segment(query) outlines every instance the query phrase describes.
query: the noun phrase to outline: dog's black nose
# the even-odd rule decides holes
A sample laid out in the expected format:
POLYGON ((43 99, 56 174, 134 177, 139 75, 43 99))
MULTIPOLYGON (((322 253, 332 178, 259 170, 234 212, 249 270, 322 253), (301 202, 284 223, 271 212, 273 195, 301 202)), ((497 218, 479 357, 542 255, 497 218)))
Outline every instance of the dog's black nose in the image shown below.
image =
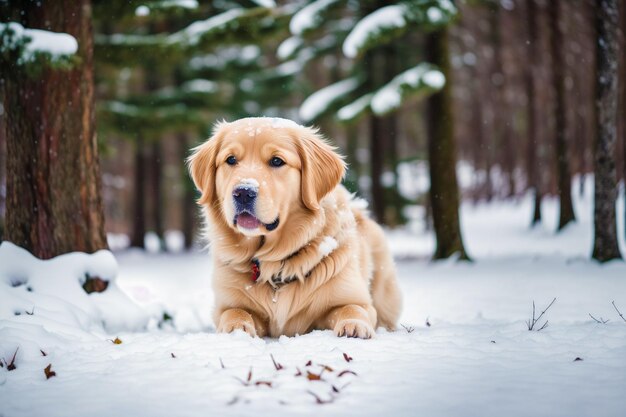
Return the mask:
POLYGON ((233 192, 233 197, 235 201, 245 207, 253 204, 257 196, 257 192, 254 188, 248 187, 236 187, 233 192))

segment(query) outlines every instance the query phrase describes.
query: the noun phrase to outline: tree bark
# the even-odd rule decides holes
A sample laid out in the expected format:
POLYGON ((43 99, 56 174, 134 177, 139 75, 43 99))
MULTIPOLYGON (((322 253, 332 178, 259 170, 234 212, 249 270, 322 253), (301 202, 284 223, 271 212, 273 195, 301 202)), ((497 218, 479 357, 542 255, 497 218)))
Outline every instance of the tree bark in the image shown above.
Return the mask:
POLYGON ((152 151, 150 161, 149 161, 152 180, 151 186, 152 184, 153 221, 154 231, 159 240, 159 245, 161 250, 167 250, 167 247, 165 243, 164 233, 165 229, 164 224, 164 202, 162 180, 162 143, 157 139, 152 142, 152 151))
POLYGON ((597 117, 596 121, 597 135, 594 152, 595 189, 594 194, 594 239, 593 258, 602 262, 614 259, 621 258, 617 239, 616 210, 615 205, 617 197, 615 158, 616 130, 617 123, 618 37, 618 12, 616 0, 596 0, 596 10, 597 50, 596 99, 597 117))
POLYGON ((537 151, 538 143, 537 139, 536 106, 535 90, 536 86, 535 77, 536 65, 535 58, 537 51, 536 45, 537 39, 536 32, 537 28, 536 19, 536 9, 535 0, 527 0, 527 19, 528 27, 527 52, 528 66, 526 74, 527 116, 527 176, 528 188, 534 191, 533 213, 531 223, 531 228, 541 221, 541 202, 542 196, 539 182, 537 166, 537 151))
POLYGON ((143 134, 139 133, 136 141, 135 156, 134 179, 134 190, 133 213, 132 230, 130 242, 131 247, 145 248, 146 221, 145 206, 146 195, 145 172, 145 155, 143 134))
POLYGON ((440 259, 447 258, 457 253, 461 259, 469 259, 464 247, 461 234, 459 216, 459 193, 456 175, 456 149, 453 133, 453 122, 451 88, 451 70, 449 60, 447 44, 448 40, 447 31, 444 29, 429 33, 426 37, 426 57, 429 62, 437 66, 443 73, 446 79, 445 87, 439 92, 430 96, 427 105, 427 123, 430 181, 430 200, 432 207, 433 222, 437 243, 433 259, 440 259))
POLYGON ((568 148, 566 133, 565 83, 565 67, 563 53, 563 38, 560 26, 560 0, 551 0, 549 3, 550 20, 552 28, 551 45, 551 53, 553 61, 552 69, 553 83, 555 90, 555 152, 557 167, 557 191, 560 203, 558 230, 562 230, 566 225, 575 220, 575 216, 573 208, 571 192, 571 174, 569 165, 568 148))
POLYGON ((622 182, 624 193, 624 236, 626 236, 626 3, 622 1, 620 4, 620 24, 622 36, 621 61, 621 68, 620 77, 621 83, 620 90, 620 94, 622 98, 622 104, 621 109, 618 114, 622 114, 620 118, 622 125, 622 182))
MULTIPOLYGON (((192 182, 189 177, 188 171, 186 165, 182 162, 181 169, 181 173, 184 189, 183 196, 182 219, 182 230, 184 238, 184 248, 190 250, 193 246, 197 220, 197 209, 195 189, 192 182)), ((187 134, 182 133, 178 135, 179 157, 180 162, 185 161, 189 154, 189 143, 187 134)))
POLYGON ((29 77, 22 67, 14 66, 2 70, 6 74, 5 95, 7 146, 7 190, 6 239, 28 250, 38 257, 46 259, 72 251, 93 252, 107 247, 102 202, 100 193, 101 181, 95 127, 93 61, 93 38, 91 20, 91 4, 89 0, 70 2, 22 2, 22 22, 26 27, 69 33, 77 39, 79 62, 70 70, 44 68, 34 77, 29 77))

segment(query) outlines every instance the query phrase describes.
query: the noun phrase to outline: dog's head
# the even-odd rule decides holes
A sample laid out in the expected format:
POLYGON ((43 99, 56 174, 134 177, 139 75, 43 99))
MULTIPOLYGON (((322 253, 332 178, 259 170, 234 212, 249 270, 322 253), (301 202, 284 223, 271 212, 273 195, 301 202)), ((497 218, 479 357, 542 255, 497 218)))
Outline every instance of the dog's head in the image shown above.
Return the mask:
POLYGON ((192 179, 201 193, 199 203, 217 211, 231 228, 247 236, 258 236, 267 234, 279 228, 295 210, 318 211, 320 200, 338 185, 345 172, 345 165, 341 158, 327 142, 314 130, 283 119, 273 118, 246 118, 230 123, 223 122, 216 125, 213 135, 208 141, 194 149, 188 161, 192 179))

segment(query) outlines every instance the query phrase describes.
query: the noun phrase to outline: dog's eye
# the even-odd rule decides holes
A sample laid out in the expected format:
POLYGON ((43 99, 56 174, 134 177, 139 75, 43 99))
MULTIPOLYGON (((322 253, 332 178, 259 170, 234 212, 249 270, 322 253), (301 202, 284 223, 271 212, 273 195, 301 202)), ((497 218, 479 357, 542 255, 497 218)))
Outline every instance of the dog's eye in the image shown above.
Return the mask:
POLYGON ((269 162, 269 164, 273 167, 279 167, 285 165, 285 163, 282 159, 277 157, 273 157, 269 162))
POLYGON ((237 162, 237 160, 234 155, 233 157, 232 155, 226 159, 226 163, 229 165, 235 165, 237 162))

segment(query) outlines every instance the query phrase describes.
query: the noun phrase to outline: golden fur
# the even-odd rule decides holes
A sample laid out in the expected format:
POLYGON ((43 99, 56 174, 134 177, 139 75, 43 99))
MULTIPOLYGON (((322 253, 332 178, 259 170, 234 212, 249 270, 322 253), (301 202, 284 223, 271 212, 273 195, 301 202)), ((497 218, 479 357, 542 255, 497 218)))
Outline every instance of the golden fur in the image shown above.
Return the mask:
POLYGON ((201 194, 199 203, 203 208, 214 266, 213 285, 215 296, 214 317, 218 332, 229 332, 240 329, 255 337, 303 334, 315 329, 332 329, 336 335, 369 338, 374 336, 376 327, 395 328, 401 306, 401 298, 395 275, 395 268, 380 227, 372 221, 340 183, 346 166, 330 145, 314 130, 282 119, 248 118, 229 123, 219 123, 215 128, 212 138, 195 149, 188 162, 191 175, 201 194), (254 230, 238 225, 233 190, 242 184, 253 184, 258 191, 254 214, 260 223, 254 230), (260 275, 255 283, 252 279, 252 259, 259 261, 260 275), (268 163, 274 157, 281 158, 286 164, 277 168, 268 163), (237 159, 236 165, 225 162, 231 156, 237 159), (270 230, 275 219, 279 221, 275 230, 270 230))

